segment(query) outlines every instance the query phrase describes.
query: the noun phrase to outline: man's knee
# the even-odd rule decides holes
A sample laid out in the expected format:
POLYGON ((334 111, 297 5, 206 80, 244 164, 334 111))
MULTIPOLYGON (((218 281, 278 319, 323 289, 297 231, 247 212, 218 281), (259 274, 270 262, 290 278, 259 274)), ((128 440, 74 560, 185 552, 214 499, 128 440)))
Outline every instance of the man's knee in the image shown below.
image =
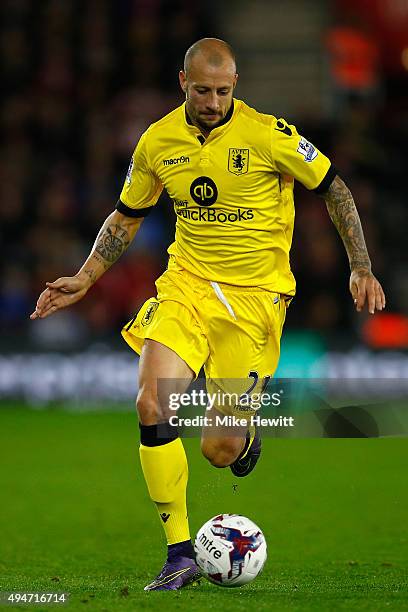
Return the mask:
POLYGON ((231 465, 237 458, 241 450, 241 442, 239 438, 230 440, 211 438, 213 439, 203 439, 201 443, 201 449, 204 456, 214 467, 222 468, 231 465))
POLYGON ((157 395, 153 390, 147 387, 140 387, 136 400, 136 407, 138 414, 140 423, 143 425, 154 425, 158 423, 160 410, 157 395))

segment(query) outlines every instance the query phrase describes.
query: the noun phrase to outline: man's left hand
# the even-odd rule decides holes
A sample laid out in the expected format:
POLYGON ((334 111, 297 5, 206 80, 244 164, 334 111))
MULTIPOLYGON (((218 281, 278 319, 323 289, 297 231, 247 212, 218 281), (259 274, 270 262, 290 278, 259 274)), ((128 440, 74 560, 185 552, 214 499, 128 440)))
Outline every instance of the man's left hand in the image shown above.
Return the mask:
POLYGON ((369 314, 374 314, 375 310, 382 311, 386 303, 384 292, 381 285, 374 275, 368 269, 358 269, 351 272, 349 288, 352 295, 357 312, 361 312, 367 302, 369 314))

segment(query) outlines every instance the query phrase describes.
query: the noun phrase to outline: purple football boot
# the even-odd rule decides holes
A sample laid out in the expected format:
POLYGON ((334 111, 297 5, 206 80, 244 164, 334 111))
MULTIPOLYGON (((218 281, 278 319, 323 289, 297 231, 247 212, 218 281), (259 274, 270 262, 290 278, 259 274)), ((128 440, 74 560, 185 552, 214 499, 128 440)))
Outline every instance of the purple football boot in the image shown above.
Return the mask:
POLYGON ((167 560, 158 576, 149 584, 144 587, 144 591, 163 590, 177 590, 182 588, 189 584, 197 581, 201 576, 201 572, 193 559, 186 557, 179 557, 171 561, 167 560))

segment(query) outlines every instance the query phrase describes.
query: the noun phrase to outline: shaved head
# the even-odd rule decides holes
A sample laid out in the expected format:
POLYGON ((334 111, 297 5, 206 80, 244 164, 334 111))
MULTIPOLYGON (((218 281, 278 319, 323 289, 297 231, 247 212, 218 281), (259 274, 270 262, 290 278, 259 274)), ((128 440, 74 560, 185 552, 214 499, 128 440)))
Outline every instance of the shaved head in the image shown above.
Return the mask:
POLYGON ((202 61, 206 62, 211 67, 218 68, 227 63, 233 65, 234 72, 236 72, 236 68, 235 55, 230 45, 225 41, 215 38, 203 38, 193 44, 186 52, 184 62, 184 71, 187 75, 196 57, 202 61))
POLYGON ((202 133, 206 136, 224 120, 233 105, 233 94, 238 77, 236 70, 235 55, 230 45, 222 40, 214 38, 204 38, 193 44, 186 52, 184 62, 184 70, 180 70, 179 77, 180 85, 186 97, 186 110, 190 121, 200 129, 202 133))

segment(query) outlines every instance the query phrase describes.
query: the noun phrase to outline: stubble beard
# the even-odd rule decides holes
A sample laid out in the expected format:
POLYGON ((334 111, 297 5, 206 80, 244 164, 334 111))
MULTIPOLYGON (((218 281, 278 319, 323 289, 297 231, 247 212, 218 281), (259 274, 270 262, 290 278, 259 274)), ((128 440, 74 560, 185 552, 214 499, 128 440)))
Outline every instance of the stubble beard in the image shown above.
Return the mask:
POLYGON ((216 122, 212 123, 207 122, 201 118, 199 113, 195 111, 195 109, 189 105, 189 97, 186 93, 187 112, 192 122, 196 124, 196 126, 208 132, 215 128, 222 122, 223 118, 221 115, 216 122))
POLYGON ((214 122, 208 122, 204 119, 200 115, 199 113, 193 113, 192 118, 190 114, 190 116, 199 127, 207 131, 210 131, 215 128, 222 122, 223 118, 223 117, 219 115, 219 118, 214 122))
POLYGON ((208 131, 209 131, 215 128, 221 123, 222 119, 222 117, 221 117, 215 122, 208 123, 198 118, 197 117, 197 122, 200 127, 208 131))

